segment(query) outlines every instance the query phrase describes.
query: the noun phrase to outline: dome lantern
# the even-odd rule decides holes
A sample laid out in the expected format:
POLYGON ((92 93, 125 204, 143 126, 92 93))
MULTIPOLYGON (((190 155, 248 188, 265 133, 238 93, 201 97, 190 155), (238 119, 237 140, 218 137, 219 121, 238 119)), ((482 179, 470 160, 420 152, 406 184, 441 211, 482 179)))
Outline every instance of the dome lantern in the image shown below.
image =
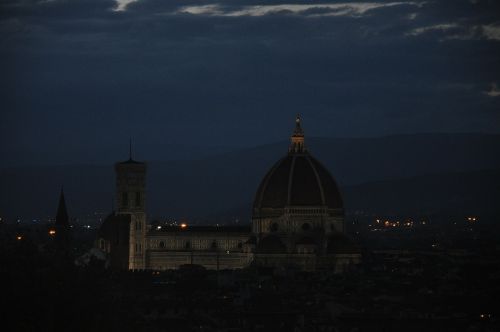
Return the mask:
POLYGON ((306 150, 304 144, 304 134, 303 130, 301 126, 301 120, 299 115, 297 115, 295 121, 296 125, 293 133, 291 137, 291 143, 289 149, 289 153, 302 153, 306 152, 306 150))

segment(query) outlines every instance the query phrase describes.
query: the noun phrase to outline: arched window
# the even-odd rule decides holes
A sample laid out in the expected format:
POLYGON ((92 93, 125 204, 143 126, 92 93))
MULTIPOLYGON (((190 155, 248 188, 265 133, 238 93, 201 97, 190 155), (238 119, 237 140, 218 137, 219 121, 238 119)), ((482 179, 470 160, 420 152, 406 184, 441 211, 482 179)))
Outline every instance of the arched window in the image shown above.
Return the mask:
POLYGON ((185 249, 190 249, 191 247, 190 241, 186 241, 185 245, 185 249))
POLYGON ((278 231, 279 228, 277 223, 272 223, 270 226, 270 230, 271 232, 275 232, 278 231))
POLYGON ((211 245, 211 249, 217 249, 217 244, 216 240, 213 240, 212 244, 211 245))
POLYGON ((164 247, 165 249, 165 242, 164 241, 160 241, 159 243, 159 247, 163 249, 164 247))

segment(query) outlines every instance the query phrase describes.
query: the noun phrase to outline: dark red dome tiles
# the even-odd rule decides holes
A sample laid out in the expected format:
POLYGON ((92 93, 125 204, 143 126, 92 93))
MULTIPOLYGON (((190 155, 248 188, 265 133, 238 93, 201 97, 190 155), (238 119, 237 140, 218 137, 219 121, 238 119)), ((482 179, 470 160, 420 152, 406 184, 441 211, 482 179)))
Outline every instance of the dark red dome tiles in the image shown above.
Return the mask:
POLYGON ((254 209, 269 208, 283 208, 287 206, 324 206, 334 209, 341 209, 343 206, 341 197, 336 182, 325 167, 307 153, 292 153, 277 162, 266 175, 260 185, 255 198, 254 205, 254 209))

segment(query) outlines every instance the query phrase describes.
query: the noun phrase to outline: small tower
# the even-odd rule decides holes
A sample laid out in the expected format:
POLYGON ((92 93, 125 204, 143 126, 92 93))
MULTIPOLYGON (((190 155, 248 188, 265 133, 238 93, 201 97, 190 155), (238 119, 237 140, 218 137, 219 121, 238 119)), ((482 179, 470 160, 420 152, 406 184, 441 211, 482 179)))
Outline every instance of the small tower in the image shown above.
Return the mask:
POLYGON ((301 120, 299 115, 297 115, 295 121, 296 125, 293 133, 291 137, 291 143, 289 149, 289 153, 302 153, 306 152, 306 150, 304 144, 304 134, 303 130, 301 126, 301 120))
POLYGON ((116 211, 118 215, 130 215, 129 269, 144 269, 145 245, 146 222, 145 205, 146 166, 144 162, 135 161, 132 157, 132 145, 130 141, 129 160, 122 162, 115 163, 116 181, 116 211))
POLYGON ((70 249, 70 228, 69 219, 66 206, 63 188, 61 188, 60 196, 54 227, 49 230, 49 235, 54 237, 56 251, 60 253, 68 254, 70 249))

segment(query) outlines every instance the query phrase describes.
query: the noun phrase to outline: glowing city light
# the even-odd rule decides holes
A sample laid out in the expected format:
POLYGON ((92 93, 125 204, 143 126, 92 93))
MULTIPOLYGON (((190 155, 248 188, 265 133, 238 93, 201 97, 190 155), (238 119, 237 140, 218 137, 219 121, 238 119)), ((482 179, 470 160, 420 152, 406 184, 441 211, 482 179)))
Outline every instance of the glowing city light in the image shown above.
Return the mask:
POLYGON ((468 222, 473 223, 477 221, 477 218, 475 217, 469 217, 467 218, 468 222))
POLYGON ((16 238, 18 241, 23 239, 24 238, 20 235, 19 235, 17 236, 16 237, 16 238))
POLYGON ((187 224, 185 223, 181 223, 180 226, 182 228, 186 228, 187 226, 187 224))
POLYGON ((56 233, 57 232, 53 229, 52 229, 50 230, 49 231, 49 235, 54 236, 56 233))

